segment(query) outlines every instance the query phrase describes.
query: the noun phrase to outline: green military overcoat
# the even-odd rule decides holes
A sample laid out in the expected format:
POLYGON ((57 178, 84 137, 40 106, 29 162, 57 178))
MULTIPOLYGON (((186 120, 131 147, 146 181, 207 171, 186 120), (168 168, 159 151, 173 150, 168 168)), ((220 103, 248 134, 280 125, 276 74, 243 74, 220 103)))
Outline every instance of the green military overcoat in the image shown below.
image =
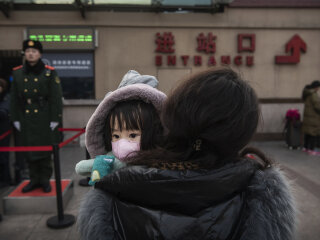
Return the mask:
MULTIPOLYGON (((40 72, 41 73, 27 72, 25 65, 14 68, 13 75, 13 80, 11 90, 11 101, 10 112, 12 121, 19 121, 21 125, 21 131, 18 131, 18 144, 22 146, 36 146, 51 145, 60 141, 60 134, 57 126, 53 132, 50 127, 50 122, 62 122, 62 92, 59 78, 54 68, 41 63, 43 66, 40 72)), ((49 152, 29 152, 27 155, 30 161, 35 161, 48 156, 49 152)))
POLYGON ((303 91, 304 99, 304 104, 303 125, 303 131, 304 133, 312 136, 316 136, 320 135, 320 99, 314 89, 309 89, 305 88, 303 91))

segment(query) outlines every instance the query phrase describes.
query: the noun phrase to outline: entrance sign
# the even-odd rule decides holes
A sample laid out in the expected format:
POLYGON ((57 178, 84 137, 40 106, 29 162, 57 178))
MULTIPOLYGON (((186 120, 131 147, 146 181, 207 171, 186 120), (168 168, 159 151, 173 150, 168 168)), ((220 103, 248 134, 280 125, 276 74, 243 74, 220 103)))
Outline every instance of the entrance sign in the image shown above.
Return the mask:
POLYGON ((175 40, 174 36, 172 32, 166 32, 162 33, 156 33, 156 47, 155 51, 158 55, 155 56, 155 64, 158 68, 164 65, 171 66, 176 66, 177 62, 185 66, 189 64, 193 64, 195 66, 203 66, 201 65, 214 66, 220 63, 225 65, 229 65, 232 63, 238 66, 245 65, 248 67, 254 66, 254 57, 256 38, 255 34, 237 34, 237 42, 238 52, 236 56, 224 55, 219 57, 215 56, 216 50, 216 41, 218 37, 211 32, 207 33, 199 33, 196 39, 197 47, 196 49, 198 53, 202 53, 206 54, 206 58, 201 55, 195 55, 190 57, 189 55, 181 55, 179 56, 173 55, 175 52, 175 40))
MULTIPOLYGON (((235 56, 225 55, 216 56, 217 42, 218 36, 213 34, 212 32, 204 33, 199 33, 195 39, 197 55, 191 56, 183 54, 176 56, 175 47, 177 43, 172 32, 165 32, 161 33, 157 32, 155 41, 156 45, 155 51, 157 54, 155 57, 155 64, 157 67, 168 66, 175 66, 179 64, 183 66, 191 65, 196 66, 200 66, 204 65, 209 66, 214 66, 218 64, 227 65, 233 64, 237 66, 241 66, 244 65, 248 67, 254 66, 254 53, 256 49, 256 35, 253 33, 241 33, 237 34, 236 42, 237 52, 235 56)), ((306 53, 307 45, 301 37, 297 33, 287 42, 285 52, 291 55, 275 56, 275 64, 296 64, 300 62, 300 51, 306 53)))

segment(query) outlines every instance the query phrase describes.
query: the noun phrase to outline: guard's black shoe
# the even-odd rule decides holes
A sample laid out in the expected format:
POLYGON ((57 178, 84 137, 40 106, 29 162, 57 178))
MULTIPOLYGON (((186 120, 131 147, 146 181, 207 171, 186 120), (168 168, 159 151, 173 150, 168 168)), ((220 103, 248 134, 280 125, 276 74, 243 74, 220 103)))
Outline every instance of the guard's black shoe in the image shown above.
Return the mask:
POLYGON ((42 188, 45 193, 47 193, 51 192, 52 188, 51 190, 51 187, 50 183, 45 183, 47 184, 42 184, 42 188))
POLYGON ((41 186, 38 186, 40 185, 34 184, 31 182, 29 182, 24 188, 23 186, 22 192, 25 193, 29 192, 41 186))

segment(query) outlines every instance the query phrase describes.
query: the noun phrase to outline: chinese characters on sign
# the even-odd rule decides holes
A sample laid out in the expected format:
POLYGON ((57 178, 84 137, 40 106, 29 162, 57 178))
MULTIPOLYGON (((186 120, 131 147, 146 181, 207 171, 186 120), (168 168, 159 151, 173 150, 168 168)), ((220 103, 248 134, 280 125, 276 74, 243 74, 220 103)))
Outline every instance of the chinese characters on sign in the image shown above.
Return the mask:
POLYGON ((166 32, 162 35, 159 33, 156 34, 157 38, 156 41, 157 47, 156 52, 163 53, 173 53, 175 50, 172 48, 174 44, 174 37, 171 32, 166 32))
MULTIPOLYGON (((230 65, 232 61, 235 65, 240 66, 243 64, 250 66, 254 65, 254 57, 250 55, 243 56, 243 54, 253 54, 255 50, 255 34, 238 34, 237 43, 238 51, 239 55, 232 57, 230 55, 226 55, 220 56, 220 63, 226 65, 230 65)), ((175 66, 177 63, 177 55, 172 55, 175 51, 174 47, 175 43, 174 36, 171 32, 164 32, 163 34, 159 33, 156 34, 156 39, 155 43, 157 44, 156 53, 169 54, 171 55, 156 55, 155 60, 156 66, 162 66, 166 64, 168 66, 175 66)), ((200 55, 193 56, 193 62, 194 66, 200 66, 203 64, 207 64, 208 66, 212 66, 217 65, 217 62, 215 54, 216 52, 216 44, 217 36, 210 33, 205 34, 203 33, 198 34, 197 39, 197 46, 196 50, 201 53, 204 53, 208 55, 208 57, 204 59, 204 57, 200 55)), ((187 66, 190 59, 190 55, 180 55, 182 66, 187 66)))
POLYGON ((62 66, 68 65, 72 65, 71 69, 72 68, 83 68, 87 69, 90 64, 91 66, 91 61, 89 60, 52 60, 52 64, 55 65, 56 68, 60 68, 60 65, 64 65, 62 66), (77 64, 79 66, 74 66, 77 64), (83 67, 84 66, 86 67, 83 67))
POLYGON ((197 41, 198 45, 197 50, 201 52, 202 51, 204 51, 206 53, 215 53, 216 51, 216 47, 215 42, 216 36, 212 35, 212 33, 209 33, 207 38, 202 32, 197 38, 197 41))
POLYGON ((27 29, 27 38, 40 41, 43 45, 44 49, 49 50, 85 50, 83 49, 89 50, 93 50, 97 44, 97 40, 95 37, 95 31, 93 28, 79 27, 74 27, 70 28, 66 27, 65 28, 51 27, 43 28, 45 27, 31 27, 27 29))
POLYGON ((83 34, 75 35, 71 35, 53 34, 34 34, 29 36, 29 38, 32 40, 36 40, 42 42, 92 42, 93 40, 93 39, 92 35, 81 35, 83 34))
POLYGON ((58 73, 59 77, 93 77, 94 73, 93 54, 91 53, 43 53, 43 60, 46 64, 54 67, 58 73))

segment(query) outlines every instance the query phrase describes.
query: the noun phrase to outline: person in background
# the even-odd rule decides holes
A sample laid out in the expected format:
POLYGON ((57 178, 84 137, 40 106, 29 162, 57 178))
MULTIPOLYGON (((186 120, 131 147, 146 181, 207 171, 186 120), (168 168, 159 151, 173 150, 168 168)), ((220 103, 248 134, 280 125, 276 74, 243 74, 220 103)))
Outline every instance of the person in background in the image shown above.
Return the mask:
MULTIPOLYGON (((8 83, 5 79, 1 78, 0 79, 0 136, 4 134, 9 131, 11 127, 9 117, 9 109, 10 95, 8 92, 8 83)), ((0 187, 10 186, 11 182, 10 168, 9 161, 9 152, 0 152, 0 187)), ((10 134, 8 135, 2 139, 0 139, 0 146, 9 146, 10 138, 10 134)))
MULTIPOLYGON (((284 175, 262 152, 254 148, 246 148, 257 128, 260 112, 257 97, 253 89, 232 70, 223 68, 206 71, 190 77, 179 85, 168 97, 161 112, 161 119, 165 132, 163 145, 155 149, 138 152, 127 159, 127 166, 105 177, 95 184, 95 188, 88 192, 81 204, 77 221, 81 239, 202 239, 214 239, 225 240, 230 239, 289 240, 294 238, 296 209, 290 186, 284 175)), ((87 144, 93 144, 95 139, 88 139, 87 144)))
POLYGON ((315 150, 317 142, 317 138, 320 134, 320 99, 317 93, 319 89, 320 85, 320 81, 316 80, 309 84, 303 89, 302 98, 304 102, 304 110, 303 119, 302 130, 304 134, 304 146, 303 151, 307 152, 310 155, 319 155, 320 153, 315 150))
MULTIPOLYGON (((11 101, 10 110, 11 118, 14 126, 18 131, 17 138, 18 145, 25 146, 32 146, 51 145, 60 141, 60 134, 58 130, 58 126, 62 121, 62 92, 59 78, 53 67, 45 65, 41 60, 41 56, 43 49, 40 42, 28 39, 23 42, 23 49, 25 57, 25 61, 23 65, 14 68, 13 75, 13 80, 11 90, 11 101)), ((25 193, 31 191, 36 188, 42 188, 44 192, 51 192, 50 178, 53 170, 52 163, 51 152, 26 152, 25 156, 28 162, 30 182, 21 191, 25 193)))

